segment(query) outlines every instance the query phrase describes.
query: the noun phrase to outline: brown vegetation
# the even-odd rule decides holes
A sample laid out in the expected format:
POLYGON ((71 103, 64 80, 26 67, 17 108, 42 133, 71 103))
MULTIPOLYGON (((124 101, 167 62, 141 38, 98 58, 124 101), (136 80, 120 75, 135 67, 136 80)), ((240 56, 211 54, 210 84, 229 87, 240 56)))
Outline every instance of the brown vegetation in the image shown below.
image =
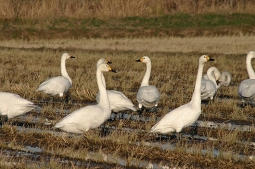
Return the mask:
POLYGON ((24 19, 36 19, 59 18, 74 18, 78 19, 85 18, 98 18, 102 19, 113 18, 132 17, 133 16, 150 17, 154 17, 167 14, 179 12, 184 13, 198 14, 199 13, 233 13, 237 12, 246 13, 254 13, 255 3, 253 0, 195 0, 197 1, 189 0, 142 0, 138 1, 134 0, 121 0, 117 1, 113 0, 76 0, 74 1, 62 0, 0 0, 0 18, 9 19, 15 19, 19 18, 24 19))
POLYGON ((1 61, 0 78, 1 91, 12 92, 18 94, 42 107, 40 111, 34 111, 22 116, 14 118, 5 123, 0 131, 0 168, 133 168, 146 168, 138 163, 144 161, 164 166, 186 168, 254 168, 254 141, 254 122, 255 114, 252 106, 240 107, 241 101, 237 94, 237 89, 240 82, 247 78, 245 58, 247 52, 254 49, 254 30, 253 25, 237 27, 231 27, 174 29, 142 28, 132 27, 131 29, 110 27, 115 24, 114 20, 109 27, 102 25, 99 29, 95 26, 82 28, 80 26, 83 20, 89 18, 110 19, 136 16, 156 18, 160 15, 182 13, 196 14, 205 13, 254 13, 255 2, 251 0, 186 0, 143 0, 139 1, 131 0, 77 0, 73 1, 63 0, 0 0, 0 14, 1 28, 0 37, 1 61), (95 96, 98 91, 95 77, 96 63, 98 59, 104 57, 113 62, 112 67, 117 70, 117 74, 105 74, 107 88, 122 91, 133 103, 137 104, 135 96, 143 76, 145 68, 134 61, 144 55, 148 55, 152 61, 152 69, 150 84, 157 86, 161 94, 161 98, 158 109, 152 112, 143 112, 142 117, 135 120, 130 118, 139 116, 137 112, 127 111, 128 119, 113 119, 106 122, 105 127, 109 129, 109 133, 102 135, 100 128, 91 130, 83 135, 68 135, 53 129, 53 125, 68 114, 75 110, 87 105, 95 104, 95 96), (208 54, 217 61, 205 65, 204 72, 211 66, 215 66, 220 70, 229 71, 233 77, 230 87, 221 87, 218 91, 214 101, 209 104, 202 104, 202 113, 198 120, 205 122, 218 122, 226 127, 219 127, 199 126, 195 134, 192 128, 185 128, 182 133, 189 135, 178 141, 171 133, 162 137, 148 133, 157 120, 172 109, 188 102, 192 95, 197 68, 198 57, 203 54, 208 54), (70 101, 66 103, 58 97, 54 98, 55 102, 49 102, 51 97, 43 93, 34 91, 46 79, 60 74, 60 57, 63 52, 67 52, 77 57, 66 62, 68 72, 73 81, 73 85, 70 91, 70 101), (27 146, 39 148, 42 152, 31 152, 27 146), (250 126, 250 131, 241 130, 243 126, 250 126), (227 125, 236 125, 239 127, 229 129, 227 125), (141 118, 150 118, 146 122, 141 118), (121 163, 120 159, 125 160, 125 164, 121 163), (94 38, 92 37, 103 37, 107 39, 94 38), (67 19, 67 22, 58 19, 67 19), (217 35, 229 35, 223 37, 217 35), (177 35, 185 38, 175 37, 177 35), (176 149, 166 149, 172 147, 176 149))
MULTIPOLYGON (((67 168, 74 165, 76 167, 75 161, 98 163, 94 165, 104 168, 110 167, 123 168, 118 162, 118 158, 126 159, 128 168, 139 168, 138 162, 145 160, 157 164, 175 167, 179 166, 185 168, 224 168, 228 167, 249 168, 254 168, 254 159, 247 158, 254 155, 254 115, 253 107, 247 105, 244 109, 240 105, 241 101, 237 94, 237 87, 242 80, 247 78, 245 63, 245 53, 234 54, 236 49, 231 49, 230 54, 225 54, 220 49, 217 55, 215 51, 209 55, 216 59, 215 63, 206 64, 204 72, 211 66, 215 66, 219 69, 229 71, 233 76, 233 81, 229 87, 220 87, 213 103, 202 105, 202 113, 199 120, 216 122, 227 124, 247 125, 251 126, 251 131, 243 131, 239 128, 231 130, 227 127, 223 128, 198 127, 196 136, 208 138, 206 140, 186 137, 182 140, 171 139, 172 135, 167 135, 170 139, 164 139, 148 133, 149 129, 154 125, 156 121, 170 110, 189 101, 193 91, 198 59, 201 53, 194 51, 185 53, 148 50, 142 47, 138 50, 123 49, 113 48, 109 42, 103 49, 94 48, 90 50, 72 46, 69 41, 55 40, 46 48, 41 47, 48 41, 32 41, 28 44, 20 47, 21 41, 7 41, 3 42, 16 48, 1 47, 1 60, 2 66, 0 73, 1 91, 13 92, 19 94, 23 97, 34 102, 42 107, 41 113, 31 112, 23 117, 18 117, 11 120, 0 130, 1 138, 1 157, 5 160, 0 161, 0 166, 6 167, 7 163, 13 167, 20 166, 25 168, 29 165, 38 169, 38 164, 30 163, 26 156, 18 158, 14 155, 21 151, 28 151, 26 146, 38 147, 44 151, 31 156, 31 161, 39 154, 42 158, 36 160, 40 165, 52 168, 67 168), (161 94, 161 98, 157 112, 144 112, 142 116, 152 119, 146 122, 137 120, 125 119, 117 119, 106 122, 106 128, 112 129, 109 135, 101 136, 99 129, 91 130, 83 135, 72 135, 62 136, 61 133, 52 129, 53 125, 69 113, 81 107, 91 104, 95 104, 95 96, 98 91, 95 78, 96 63, 99 58, 104 57, 113 62, 112 67, 117 70, 117 74, 105 74, 107 88, 121 91, 136 104, 135 96, 145 70, 134 61, 144 55, 149 55, 152 61, 152 71, 150 83, 157 86, 161 94), (77 58, 67 61, 67 70, 73 81, 73 86, 71 90, 71 100, 67 104, 57 97, 53 103, 49 103, 50 97, 43 93, 35 92, 40 83, 49 77, 59 75, 60 71, 60 57, 62 53, 67 51, 77 58), (156 146, 162 144, 177 147, 173 150, 165 150, 156 146), (105 161, 104 156, 115 156, 115 161, 105 161), (14 151, 7 159, 5 152, 14 151), (217 157, 213 157, 216 150, 221 154, 217 157), (68 160, 68 163, 58 166, 64 160, 68 160), (240 159, 240 154, 248 157, 240 159), (16 127, 19 123, 23 127, 16 127), (51 123, 47 126, 44 122, 51 123), (91 151, 97 154, 91 155, 91 151), (63 48, 57 45, 62 44, 63 48), (207 153, 202 153, 205 149, 207 153), (125 130, 127 127, 130 131, 125 130)), ((191 128, 184 128, 183 134, 191 134, 191 128)), ((151 43, 147 40, 137 39, 139 43, 151 43)), ((215 49, 223 40, 219 38, 219 43, 214 43, 215 49)), ((127 111, 129 115, 137 115, 137 112, 127 111)), ((190 44, 191 38, 187 38, 186 45, 190 44)), ((100 45, 96 38, 94 45, 100 45)), ((125 40, 120 42, 124 44, 125 40)), ((89 167, 93 167, 92 163, 89 167)))

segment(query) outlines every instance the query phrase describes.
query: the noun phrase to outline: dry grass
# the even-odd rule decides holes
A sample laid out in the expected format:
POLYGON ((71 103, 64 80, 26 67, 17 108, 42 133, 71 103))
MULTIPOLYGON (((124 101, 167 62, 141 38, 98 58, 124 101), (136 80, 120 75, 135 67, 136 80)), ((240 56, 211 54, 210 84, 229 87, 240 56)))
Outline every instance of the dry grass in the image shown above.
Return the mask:
MULTIPOLYGON (((75 50, 79 49, 84 50, 92 50, 111 51, 115 52, 120 51, 141 52, 145 55, 149 52, 162 52, 185 53, 192 53, 221 54, 240 54, 242 55, 248 53, 248 51, 254 50, 254 44, 255 36, 244 35, 240 34, 240 36, 206 37, 207 36, 197 37, 184 37, 186 38, 176 37, 160 38, 156 37, 150 38, 107 38, 109 39, 93 38, 69 39, 70 38, 48 40, 42 39, 32 39, 29 41, 25 41, 20 39, 16 40, 13 39, 9 40, 0 40, 0 47, 23 48, 44 48, 70 50, 75 50)), ((227 59, 222 61, 226 66, 229 60, 227 59)), ((236 64, 236 60, 231 60, 231 64, 236 64)), ((102 58, 104 55, 102 52, 102 58)), ((224 69, 220 70, 223 71, 224 69)))
POLYGON ((110 0, 96 0, 92 1, 88 0, 75 0, 77 1, 57 0, 52 1, 50 0, 0 0, 0 18, 9 18, 36 19, 59 18, 75 18, 79 19, 84 18, 99 18, 103 19, 108 18, 116 18, 137 16, 148 17, 153 16, 153 17, 157 16, 176 12, 195 13, 206 13, 210 12, 217 13, 230 13, 237 12, 250 13, 254 13, 255 2, 252 0, 213 0, 215 1, 207 0, 202 1, 182 0, 143 0, 138 2, 135 0, 122 0, 118 1, 110 0))
MULTIPOLYGON (((245 62, 246 53, 245 49, 252 50, 253 37, 221 37, 207 39, 203 37, 198 38, 138 39, 131 41, 127 39, 93 39, 76 41, 72 40, 62 40, 42 41, 36 40, 28 42, 20 41, 1 41, 1 54, 0 61, 2 65, 0 72, 1 91, 13 92, 40 105, 42 109, 40 114, 32 112, 28 114, 24 121, 32 123, 35 116, 43 119, 38 121, 34 128, 42 130, 42 132, 28 131, 21 131, 14 127, 17 117, 10 121, 10 125, 6 125, 0 131, 1 136, 1 149, 23 150, 26 145, 39 146, 45 154, 53 157, 46 167, 56 168, 72 166, 71 164, 59 167, 59 158, 85 161, 90 151, 97 152, 91 156, 91 161, 107 164, 104 160, 104 154, 112 154, 116 159, 113 163, 118 164, 118 158, 122 158, 128 161, 128 167, 136 166, 131 162, 145 160, 160 164, 166 164, 170 166, 179 166, 191 168, 198 168, 202 166, 223 168, 229 166, 233 166, 241 168, 254 167, 253 161, 246 159, 239 160, 238 154, 249 155, 254 155, 254 146, 247 144, 243 144, 242 141, 254 141, 254 132, 233 131, 224 129, 199 128, 197 135, 214 138, 218 140, 199 141, 186 139, 179 141, 174 140, 162 141, 155 140, 158 136, 148 134, 148 130, 156 122, 155 117, 161 117, 170 110, 189 101, 193 91, 197 70, 199 56, 203 53, 209 53, 217 62, 205 64, 204 73, 211 66, 215 66, 221 71, 225 70, 232 73, 233 79, 231 86, 220 88, 214 102, 208 105, 202 104, 202 114, 199 120, 217 121, 224 122, 232 121, 238 124, 254 125, 252 120, 255 116, 253 108, 249 106, 242 108, 237 105, 242 102, 237 95, 238 84, 247 77, 245 62), (157 86, 161 94, 158 111, 150 113, 146 112, 142 115, 153 118, 147 122, 127 120, 118 120, 105 122, 107 127, 117 127, 109 135, 102 137, 99 130, 91 130, 80 137, 67 135, 64 142, 61 135, 52 134, 52 125, 48 126, 43 125, 45 117, 54 123, 66 116, 66 110, 72 111, 89 104, 95 104, 95 96, 98 91, 95 75, 96 63, 99 58, 104 57, 113 62, 112 67, 117 69, 117 74, 105 73, 107 88, 121 91, 136 104, 136 94, 145 71, 145 65, 134 61, 144 55, 149 55, 152 61, 152 70, 150 84, 157 86), (69 59, 66 63, 68 72, 73 81, 73 86, 70 91, 72 102, 64 103, 56 97, 58 102, 52 103, 42 103, 42 100, 47 100, 51 98, 45 94, 35 91, 41 82, 50 77, 60 75, 60 57, 63 52, 67 52, 76 57, 75 59, 69 59), (167 143, 177 146, 175 150, 164 150, 148 145, 152 142, 167 143), (231 43, 235 39, 236 47, 225 49, 224 44, 231 43), (195 41, 201 45, 201 51, 189 42, 195 41), (187 51, 178 52, 185 47, 177 44, 186 44, 187 51), (214 157, 214 150, 219 150, 220 156, 214 157), (131 128, 131 133, 122 129, 131 128), (86 48, 84 44, 92 45, 86 48), (159 43, 161 48, 155 48, 159 43), (200 153, 206 148, 206 153, 200 153), (210 45, 213 49, 209 51, 210 45), (222 100, 223 96, 228 98, 222 100), (161 40, 167 43, 160 43, 161 40), (243 46, 248 47, 243 50, 243 46), (46 46, 46 48, 39 47, 46 46)), ((19 165, 23 168, 25 159, 21 158, 19 165)), ((183 132, 189 135, 190 129, 186 128, 183 132)), ((17 159, 13 157, 9 162, 16 162, 17 159)), ((35 169, 38 165, 31 164, 35 169)), ((1 162, 0 166, 7 166, 1 162)), ((134 112, 127 112, 131 114, 137 114, 134 112)))
MULTIPOLYGON (((67 52, 77 57, 74 59, 67 60, 67 70, 70 76, 73 80, 73 86, 70 92, 73 99, 85 105, 89 102, 94 102, 95 95, 98 91, 96 83, 95 72, 96 68, 95 64, 99 58, 103 57, 113 61, 112 67, 116 68, 118 73, 116 74, 109 73, 105 74, 108 88, 122 91, 135 103, 135 94, 141 82, 145 69, 145 65, 133 62, 137 59, 144 55, 150 56, 152 61, 152 74, 150 84, 156 85, 159 89, 162 97, 160 104, 169 106, 162 106, 163 114, 167 109, 176 107, 181 104, 186 103, 191 97, 197 69, 197 58, 203 53, 209 54, 217 60, 215 63, 210 63, 205 66, 205 70, 211 66, 215 66, 221 71, 225 70, 231 72, 233 76, 233 80, 230 87, 223 87, 219 90, 218 95, 227 96, 236 100, 222 104, 231 107, 225 110, 232 112, 236 119, 241 111, 232 106, 238 102, 237 89, 238 85, 242 80, 247 78, 245 62, 246 53, 253 48, 253 41, 254 37, 248 37, 243 37, 185 38, 179 38, 159 39, 155 38, 149 39, 134 39, 132 42, 127 39, 101 39, 85 39, 77 41, 71 40, 53 40, 48 42, 35 40, 30 42, 16 41, 0 41, 1 47, 13 47, 18 49, 8 49, 3 48, 1 57, 2 67, 0 71, 1 86, 1 90, 16 93, 28 99, 36 101, 49 96, 39 92, 35 92, 40 83, 50 77, 60 75, 60 57, 63 52, 67 52), (226 47, 227 44, 233 42, 233 38, 236 43, 233 47, 226 47), (111 49, 114 43, 117 49, 111 49), (156 48, 156 44, 160 44, 160 48, 156 48), (44 49, 39 49, 43 46, 47 47, 44 49), (195 42, 196 46, 190 42, 195 42), (34 51, 29 49, 35 48, 34 51), (242 46, 246 46, 245 50, 242 46)), ((213 116, 221 116, 218 107, 212 105, 211 110, 213 116)), ((222 100, 216 100, 220 105, 222 100)), ((238 116, 242 119, 246 117, 238 116)))

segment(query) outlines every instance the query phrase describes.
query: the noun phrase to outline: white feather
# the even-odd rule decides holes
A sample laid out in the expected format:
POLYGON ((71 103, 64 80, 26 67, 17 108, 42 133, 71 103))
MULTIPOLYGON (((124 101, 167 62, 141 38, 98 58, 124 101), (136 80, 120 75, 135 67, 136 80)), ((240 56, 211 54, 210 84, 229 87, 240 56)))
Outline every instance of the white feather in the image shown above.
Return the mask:
POLYGON ((64 53, 61 58, 61 76, 58 76, 50 78, 43 82, 36 91, 41 91, 52 96, 59 95, 61 98, 65 92, 66 93, 69 90, 72 85, 72 81, 68 74, 66 70, 66 66, 65 63, 66 59, 73 58, 75 57, 69 55, 68 53, 64 53))
POLYGON ((59 128, 67 132, 76 133, 82 133, 87 131, 90 129, 96 128, 98 127, 106 121, 110 116, 111 112, 110 105, 106 90, 104 85, 102 81, 102 73, 104 72, 113 71, 109 65, 102 63, 97 68, 97 72, 96 74, 98 87, 101 95, 99 102, 97 105, 92 105, 81 108, 77 110, 76 110, 64 118, 53 127, 58 128, 59 128))
POLYGON ((141 62, 146 64, 146 71, 144 76, 140 87, 137 93, 137 97, 136 98, 138 102, 138 107, 141 108, 142 108, 142 106, 146 108, 151 108, 158 105, 159 100, 160 98, 160 94, 158 90, 155 86, 151 85, 149 85, 149 81, 151 70, 151 61, 149 57, 148 56, 144 56, 138 60, 135 61, 137 62, 141 62))
POLYGON ((204 55, 200 57, 199 61, 199 65, 197 75, 194 92, 193 93, 192 98, 190 102, 175 109, 166 114, 164 117, 151 128, 150 132, 158 132, 162 133, 175 132, 179 132, 185 127, 187 127, 191 125, 197 120, 201 113, 201 92, 200 94, 201 88, 201 83, 202 75, 204 64, 205 62, 213 60, 214 59, 210 59, 210 57, 206 55, 204 55))

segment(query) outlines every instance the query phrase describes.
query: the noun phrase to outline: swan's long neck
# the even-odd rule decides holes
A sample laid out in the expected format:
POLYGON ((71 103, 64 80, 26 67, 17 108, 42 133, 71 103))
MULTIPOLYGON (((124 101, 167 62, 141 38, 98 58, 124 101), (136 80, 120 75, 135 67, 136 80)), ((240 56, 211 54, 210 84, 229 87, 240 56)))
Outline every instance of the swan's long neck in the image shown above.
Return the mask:
POLYGON ((216 80, 219 80, 220 76, 220 72, 217 70, 219 69, 217 69, 213 67, 213 68, 208 69, 207 73, 208 79, 212 81, 215 85, 217 89, 220 87, 220 84, 218 84, 217 85, 216 80))
POLYGON ((62 57, 61 60, 61 74, 62 76, 67 78, 70 82, 72 85, 72 81, 67 72, 66 67, 66 59, 62 57))
POLYGON ((102 78, 102 82, 104 87, 106 88, 106 84, 105 79, 103 74, 103 72, 101 76, 102 78))
POLYGON ((105 84, 103 82, 104 77, 102 72, 99 70, 98 69, 96 74, 97 78, 97 82, 100 94, 99 104, 98 102, 98 104, 103 107, 108 110, 109 109, 110 111, 110 107, 109 100, 107 94, 106 87, 105 89, 105 84))
POLYGON ((146 64, 146 71, 142 81, 141 86, 148 86, 149 85, 149 81, 151 70, 151 62, 147 63, 146 64))
POLYGON ((253 69, 252 66, 251 62, 252 58, 248 56, 246 59, 247 72, 248 72, 249 79, 255 79, 255 74, 253 69))
POLYGON ((204 64, 199 63, 199 65, 197 75, 195 86, 195 87, 192 97, 191 101, 192 105, 201 110, 201 87, 202 75, 204 64))
POLYGON ((210 80, 217 86, 215 77, 212 75, 213 71, 212 70, 208 72, 207 75, 209 80, 210 80))

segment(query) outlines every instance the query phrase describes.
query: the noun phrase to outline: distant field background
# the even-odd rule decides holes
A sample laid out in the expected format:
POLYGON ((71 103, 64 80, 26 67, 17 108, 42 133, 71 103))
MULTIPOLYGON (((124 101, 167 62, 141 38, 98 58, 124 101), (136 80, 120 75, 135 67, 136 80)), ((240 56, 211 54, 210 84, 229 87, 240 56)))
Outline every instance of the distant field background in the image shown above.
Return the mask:
POLYGON ((25 40, 29 40, 35 38, 45 39, 60 38, 87 38, 96 37, 100 38, 121 37, 160 37, 177 36, 181 37, 202 36, 243 35, 253 35, 255 31, 255 1, 253 0, 164 0, 143 0, 139 1, 133 0, 77 0, 73 1, 63 0, 0 0, 0 39, 20 38, 25 40))

